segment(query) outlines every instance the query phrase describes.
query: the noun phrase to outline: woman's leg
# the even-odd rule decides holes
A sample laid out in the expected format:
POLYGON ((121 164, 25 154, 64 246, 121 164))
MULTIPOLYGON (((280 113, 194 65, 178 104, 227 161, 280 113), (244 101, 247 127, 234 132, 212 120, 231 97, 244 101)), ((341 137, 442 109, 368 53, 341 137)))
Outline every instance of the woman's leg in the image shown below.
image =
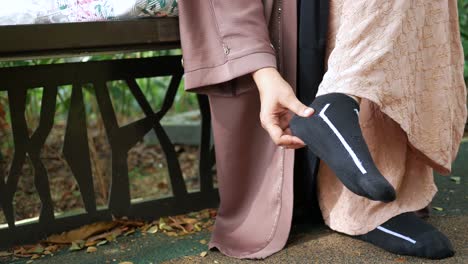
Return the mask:
POLYGON ((411 212, 416 211, 427 206, 430 202, 437 189, 433 181, 432 170, 426 163, 420 153, 410 147, 405 133, 398 124, 380 111, 376 105, 364 98, 361 103, 360 120, 360 125, 374 161, 377 167, 396 190, 396 200, 386 204, 369 200, 356 195, 350 191, 341 183, 332 170, 325 162, 321 162, 318 174, 318 191, 319 201, 325 223, 335 230, 371 243, 393 253, 431 258, 441 258, 453 255, 453 249, 448 239, 435 228, 431 226, 411 212))
MULTIPOLYGON (((385 2, 360 0, 330 0, 330 28, 329 32, 327 70, 316 97, 334 93, 348 94, 361 98, 359 117, 359 122, 362 133, 376 167, 396 191, 396 200, 389 203, 376 202, 355 194, 345 187, 325 161, 321 162, 318 180, 319 203, 326 223, 333 229, 351 235, 368 235, 360 237, 379 246, 384 246, 371 237, 375 234, 387 241, 389 234, 378 229, 379 226, 390 230, 389 225, 393 226, 395 233, 403 233, 402 226, 423 226, 416 218, 401 215, 427 207, 437 190, 433 180, 433 168, 443 174, 448 174, 462 137, 467 114, 466 107, 466 89, 463 78, 462 53, 456 15, 457 1, 453 0, 428 4, 417 1, 398 0, 385 2)), ((429 240, 425 240, 420 233, 425 231, 414 229, 419 234, 409 233, 405 235, 418 243, 412 249, 435 249, 440 243, 446 252, 437 256, 430 256, 421 251, 400 252, 406 254, 430 257, 442 257, 451 255, 451 245, 431 226, 429 240)), ((402 243, 411 243, 406 240, 400 239, 402 243)))
POLYGON ((216 165, 220 203, 211 239, 208 245, 209 249, 215 247, 225 254, 238 258, 264 258, 283 248, 289 234, 293 205, 293 150, 283 149, 276 146, 267 133, 262 127, 259 119, 260 103, 259 94, 251 77, 247 76, 233 83, 235 90, 243 90, 243 93, 229 97, 214 95, 209 96, 210 107, 216 158, 216 165))

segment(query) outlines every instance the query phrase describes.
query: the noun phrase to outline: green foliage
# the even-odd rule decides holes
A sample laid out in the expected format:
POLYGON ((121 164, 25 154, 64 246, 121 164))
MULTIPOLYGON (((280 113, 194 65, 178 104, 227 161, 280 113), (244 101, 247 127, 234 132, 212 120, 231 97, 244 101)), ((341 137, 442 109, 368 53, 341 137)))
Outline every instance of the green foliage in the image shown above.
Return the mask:
MULTIPOLYGON (((70 62, 91 61, 119 59, 142 58, 169 55, 180 55, 182 51, 178 50, 169 50, 145 52, 91 56, 75 58, 66 58, 44 59, 29 60, 5 62, 0 62, 0 67, 31 66, 45 64, 54 64, 70 62)), ((117 115, 123 119, 132 119, 131 117, 142 113, 141 109, 128 88, 125 82, 121 81, 116 81, 108 84, 111 97, 117 115)), ((140 79, 136 80, 149 102, 155 111, 161 108, 171 76, 165 76, 163 77, 140 79)), ((169 113, 170 114, 193 110, 197 108, 198 104, 196 96, 192 93, 186 93, 182 82, 180 86, 172 108, 169 113)), ((41 107, 42 89, 32 89, 28 91, 27 98, 26 118, 30 124, 35 124, 38 120, 41 107)), ((59 87, 57 108, 58 118, 64 120, 66 117, 70 105, 71 89, 71 85, 59 87)), ((84 101, 89 102, 94 102, 94 93, 91 85, 85 86, 84 101)), ((96 104, 90 103, 85 105, 87 113, 97 113, 96 104)), ((0 93, 0 99, 6 100, 6 93, 0 93)), ((88 117, 92 120, 98 117, 93 115, 88 117)))
POLYGON ((460 27, 462 41, 463 49, 464 47, 465 59, 465 66, 464 71, 465 81, 468 81, 468 0, 458 0, 458 8, 460 27))

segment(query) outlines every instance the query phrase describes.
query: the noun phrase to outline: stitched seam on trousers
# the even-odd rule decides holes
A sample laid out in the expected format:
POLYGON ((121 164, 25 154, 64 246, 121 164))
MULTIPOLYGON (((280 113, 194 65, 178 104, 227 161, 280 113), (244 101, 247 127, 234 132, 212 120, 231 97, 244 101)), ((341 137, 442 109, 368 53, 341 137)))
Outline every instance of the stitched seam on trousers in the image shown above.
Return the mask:
MULTIPOLYGON (((284 165, 285 153, 285 149, 281 148, 280 150, 282 153, 281 152, 280 168, 280 172, 281 182, 278 188, 276 196, 278 197, 279 207, 278 212, 275 218, 275 222, 274 223, 268 239, 267 241, 267 245, 271 242, 274 233, 277 228, 277 224, 278 224, 281 213, 282 205, 282 192, 284 181, 284 165)), ((266 246, 262 248, 262 249, 266 247, 266 246)))
MULTIPOLYGON (((263 245, 257 249, 252 250, 250 251, 244 252, 238 255, 237 254, 233 254, 232 251, 222 246, 222 243, 218 243, 218 242, 214 240, 209 243, 215 247, 220 248, 221 252, 226 252, 229 256, 244 257, 260 251, 267 247, 268 245, 272 240, 274 231, 275 231, 279 220, 279 215, 281 214, 282 204, 280 201, 279 212, 276 218, 272 229, 264 246, 263 245)), ((281 201, 282 196, 282 192, 281 191, 283 186, 284 180, 284 163, 285 151, 286 150, 282 149, 281 159, 280 164, 280 172, 281 182, 280 187, 279 187, 277 192, 277 196, 280 196, 279 200, 281 201)))
POLYGON ((276 197, 279 197, 279 207, 278 211, 275 216, 275 221, 266 241, 264 247, 263 245, 257 249, 243 253, 242 256, 249 255, 260 251, 267 247, 272 240, 273 238, 274 232, 276 231, 280 216, 282 207, 282 192, 284 180, 284 165, 285 153, 285 149, 280 149, 281 153, 280 167, 280 171, 281 183, 277 189, 276 197))

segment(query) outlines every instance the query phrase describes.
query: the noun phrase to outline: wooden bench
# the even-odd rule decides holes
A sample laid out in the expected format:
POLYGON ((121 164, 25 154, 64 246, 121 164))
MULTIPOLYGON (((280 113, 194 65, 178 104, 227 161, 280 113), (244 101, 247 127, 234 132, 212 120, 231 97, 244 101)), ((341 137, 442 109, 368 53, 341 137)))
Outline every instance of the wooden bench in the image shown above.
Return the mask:
MULTIPOLYGON (((7 247, 15 244, 34 242, 50 234, 60 232, 97 221, 112 219, 112 215, 151 220, 166 215, 175 214, 217 206, 219 199, 217 191, 213 186, 212 171, 214 160, 213 150, 210 145, 210 115, 206 96, 198 96, 202 119, 200 145, 199 173, 200 177, 200 192, 188 193, 173 144, 159 122, 172 105, 183 74, 180 56, 163 56, 151 58, 114 60, 0 68, 0 92, 6 92, 8 96, 15 153, 11 168, 6 182, 0 181, 0 204, 8 224, 0 228, 0 247, 7 247), (39 154, 53 125, 58 86, 73 85, 63 149, 64 156, 79 186, 86 213, 55 217, 47 173, 42 163, 39 154), (150 131, 154 131, 166 156, 172 189, 174 197, 131 203, 127 163, 127 152, 150 131), (112 152, 112 181, 107 209, 101 210, 97 209, 94 192, 90 156, 87 141, 87 132, 82 87, 86 84, 92 84, 112 152), (34 169, 36 188, 41 201, 41 211, 38 220, 15 222, 13 199, 26 155, 31 159, 34 169), (115 112, 110 99, 107 81, 124 80, 144 114, 144 118, 121 127, 117 123, 115 112), (172 76, 161 110, 155 113, 134 79, 168 75, 172 76), (29 136, 27 123, 24 116, 27 90, 43 87, 40 122, 36 130, 29 136)), ((0 61, 25 59, 75 56, 180 48, 178 18, 153 18, 138 20, 35 25, 0 26, 0 61)))

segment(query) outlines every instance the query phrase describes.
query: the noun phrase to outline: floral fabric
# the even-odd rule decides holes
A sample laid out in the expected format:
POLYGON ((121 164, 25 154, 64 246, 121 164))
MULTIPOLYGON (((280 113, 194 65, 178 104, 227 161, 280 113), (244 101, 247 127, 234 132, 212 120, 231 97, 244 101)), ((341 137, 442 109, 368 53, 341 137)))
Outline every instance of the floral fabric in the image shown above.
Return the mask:
POLYGON ((155 17, 178 16, 178 11, 177 0, 74 0, 16 0, 4 5, 0 11, 0 25, 34 24, 51 23, 62 23, 124 19, 146 17, 155 17))

